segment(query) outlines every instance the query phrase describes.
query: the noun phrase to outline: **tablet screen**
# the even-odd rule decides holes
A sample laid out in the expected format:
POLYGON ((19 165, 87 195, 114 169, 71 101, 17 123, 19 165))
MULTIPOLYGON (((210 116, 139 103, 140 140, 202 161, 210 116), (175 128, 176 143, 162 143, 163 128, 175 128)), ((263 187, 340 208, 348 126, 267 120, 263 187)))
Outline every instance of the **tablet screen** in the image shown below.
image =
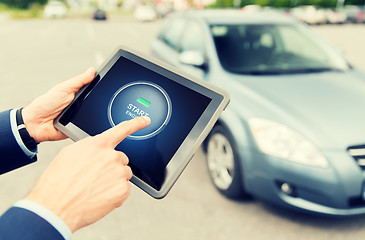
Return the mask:
POLYGON ((98 76, 76 100, 61 118, 60 123, 64 125, 71 122, 85 132, 92 136, 100 133, 112 127, 125 120, 140 116, 150 116, 151 124, 147 127, 131 135, 120 143, 116 149, 125 153, 129 159, 129 164, 135 176, 142 180, 155 189, 160 190, 167 175, 169 162, 212 100, 209 96, 202 94, 192 89, 200 85, 190 82, 191 87, 187 87, 157 72, 150 68, 120 56, 102 78, 98 76))

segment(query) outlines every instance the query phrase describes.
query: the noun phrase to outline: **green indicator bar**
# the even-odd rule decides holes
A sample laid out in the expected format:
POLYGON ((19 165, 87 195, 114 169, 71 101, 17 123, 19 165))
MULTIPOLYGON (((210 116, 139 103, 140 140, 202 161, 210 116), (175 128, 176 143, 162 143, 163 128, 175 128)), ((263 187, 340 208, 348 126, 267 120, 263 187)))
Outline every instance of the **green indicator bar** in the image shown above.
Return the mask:
POLYGON ((141 97, 139 97, 137 101, 142 104, 146 106, 146 107, 150 107, 148 106, 152 103, 150 102, 145 99, 141 97))

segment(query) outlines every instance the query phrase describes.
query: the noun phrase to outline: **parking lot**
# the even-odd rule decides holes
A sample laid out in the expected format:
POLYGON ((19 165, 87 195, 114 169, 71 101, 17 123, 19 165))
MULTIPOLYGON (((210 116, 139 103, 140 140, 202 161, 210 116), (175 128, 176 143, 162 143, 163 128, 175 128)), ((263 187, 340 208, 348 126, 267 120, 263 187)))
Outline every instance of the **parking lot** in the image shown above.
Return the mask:
MULTIPOLYGON (((365 238, 365 216, 346 218, 329 218, 299 214, 276 208, 254 200, 246 201, 232 201, 221 196, 210 183, 203 153, 200 149, 168 196, 162 200, 155 200, 133 186, 131 195, 124 205, 97 223, 81 230, 74 235, 73 240, 96 240, 147 239, 154 240, 173 239, 177 240, 214 239, 247 239, 251 240, 270 239, 284 240, 289 239, 305 240, 312 239, 348 239, 355 240, 365 238)), ((15 107, 21 107, 54 85, 85 70, 90 66, 98 67, 118 45, 125 45, 148 54, 151 40, 155 37, 161 21, 141 23, 128 16, 114 17, 105 22, 97 22, 87 19, 39 20, 9 20, 0 15, 0 75, 2 86, 0 90, 0 111, 15 107)), ((2 213, 16 201, 24 197, 34 184, 40 174, 64 145, 71 144, 70 139, 62 142, 52 143, 42 143, 39 148, 39 159, 37 163, 4 175, 0 176, 0 212, 2 213)), ((365 25, 347 25, 327 25, 314 27, 317 32, 339 48, 353 65, 365 70, 365 25)))

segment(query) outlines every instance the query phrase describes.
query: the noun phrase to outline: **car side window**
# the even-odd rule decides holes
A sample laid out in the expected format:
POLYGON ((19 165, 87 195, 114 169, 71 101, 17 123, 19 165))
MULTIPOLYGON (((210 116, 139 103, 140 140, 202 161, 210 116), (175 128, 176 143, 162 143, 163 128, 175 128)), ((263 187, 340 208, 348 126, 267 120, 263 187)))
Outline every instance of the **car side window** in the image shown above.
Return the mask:
POLYGON ((164 30, 160 36, 160 39, 163 41, 172 48, 176 48, 178 44, 181 37, 181 35, 186 23, 186 20, 179 18, 171 20, 171 21, 166 25, 164 30))
POLYGON ((180 45, 180 52, 191 50, 200 51, 198 52, 204 53, 204 38, 201 27, 198 23, 194 21, 190 21, 185 29, 184 34, 182 37, 180 45))

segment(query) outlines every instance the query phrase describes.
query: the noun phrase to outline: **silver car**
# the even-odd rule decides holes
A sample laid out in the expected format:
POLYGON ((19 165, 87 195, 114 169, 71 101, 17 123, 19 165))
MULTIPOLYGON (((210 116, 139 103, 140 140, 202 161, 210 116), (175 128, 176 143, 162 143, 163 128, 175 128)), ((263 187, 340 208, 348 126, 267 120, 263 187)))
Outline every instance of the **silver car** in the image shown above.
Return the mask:
POLYGON ((173 14, 164 21, 160 33, 152 45, 152 51, 154 56, 174 66, 224 88, 230 93, 232 101, 206 140, 204 145, 207 155, 207 164, 212 182, 221 193, 230 198, 246 197, 251 196, 278 205, 300 210, 331 215, 352 215, 365 213, 365 75, 349 65, 340 53, 318 36, 307 26, 287 16, 277 14, 245 13, 237 10, 209 10, 186 12, 173 14))
POLYGON ((272 203, 294 209, 331 215, 352 215, 365 213, 365 75, 349 65, 340 53, 318 36, 307 26, 287 16, 275 14, 249 13, 233 10, 211 10, 186 12, 173 14, 164 21, 160 33, 152 45, 152 51, 154 56, 174 66, 224 88, 230 93, 232 101, 206 140, 204 146, 207 153, 207 164, 212 182, 221 193, 230 198, 246 197, 251 196, 272 203))

